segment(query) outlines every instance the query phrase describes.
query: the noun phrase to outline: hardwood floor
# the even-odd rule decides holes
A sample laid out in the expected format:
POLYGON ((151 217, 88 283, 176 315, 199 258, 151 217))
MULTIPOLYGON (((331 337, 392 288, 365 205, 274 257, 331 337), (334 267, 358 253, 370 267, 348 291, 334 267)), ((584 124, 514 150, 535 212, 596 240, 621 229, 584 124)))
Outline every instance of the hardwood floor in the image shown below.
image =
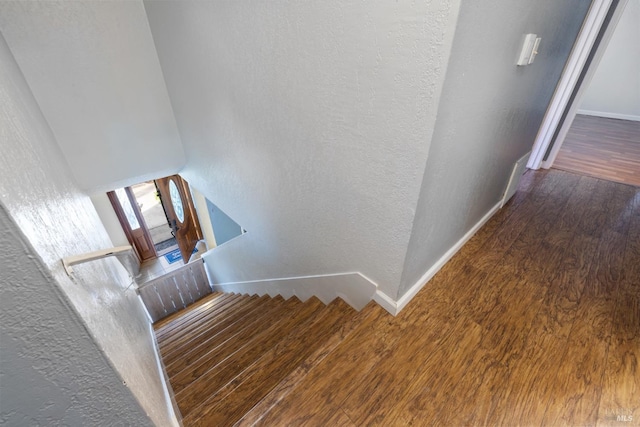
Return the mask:
POLYGON ((487 223, 421 291, 396 318, 372 302, 357 315, 338 301, 328 307, 310 301, 305 318, 298 318, 299 301, 220 295, 156 326, 167 369, 187 425, 339 426, 472 425, 640 425, 640 188, 555 170, 527 172, 515 197, 487 223), (253 351, 237 343, 225 360, 217 348, 243 330, 245 340, 263 342, 266 364, 244 356, 253 351), (226 333, 211 326, 217 321, 204 319, 209 309, 216 313, 243 301, 235 318, 226 320, 226 333), (280 330, 280 321, 287 325, 279 336, 287 339, 285 345, 269 334, 280 330), (179 376, 200 383, 191 392, 189 382, 176 381, 179 376), (180 403, 181 396, 188 396, 188 404, 180 403))
POLYGON ((616 182, 640 186, 640 122, 581 115, 577 115, 553 165, 554 168, 587 175, 616 182))

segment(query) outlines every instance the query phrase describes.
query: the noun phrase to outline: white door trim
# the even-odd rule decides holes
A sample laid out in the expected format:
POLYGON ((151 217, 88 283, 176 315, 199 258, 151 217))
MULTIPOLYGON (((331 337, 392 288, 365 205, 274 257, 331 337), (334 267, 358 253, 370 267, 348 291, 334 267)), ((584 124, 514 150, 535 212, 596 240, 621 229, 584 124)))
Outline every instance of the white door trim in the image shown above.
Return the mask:
POLYGON ((619 19, 621 13, 628 0, 620 0, 603 38, 600 42, 598 49, 590 64, 589 69, 582 82, 581 87, 571 105, 569 105, 570 99, 595 43, 610 8, 613 0, 593 0, 584 22, 562 74, 535 140, 527 167, 531 169, 550 168, 571 124, 575 115, 582 93, 587 86, 594 72, 619 19), (544 157, 551 143, 562 116, 566 109, 570 108, 548 159, 544 161, 544 157))
POLYGON ((603 56, 628 1, 629 0, 620 0, 617 5, 615 10, 612 15, 607 27, 598 45, 591 61, 580 85, 571 104, 567 106, 567 115, 560 129, 547 159, 542 162, 541 166, 548 170, 553 164, 557 156, 575 117, 581 103, 580 102, 592 79, 596 72, 601 59, 603 56))

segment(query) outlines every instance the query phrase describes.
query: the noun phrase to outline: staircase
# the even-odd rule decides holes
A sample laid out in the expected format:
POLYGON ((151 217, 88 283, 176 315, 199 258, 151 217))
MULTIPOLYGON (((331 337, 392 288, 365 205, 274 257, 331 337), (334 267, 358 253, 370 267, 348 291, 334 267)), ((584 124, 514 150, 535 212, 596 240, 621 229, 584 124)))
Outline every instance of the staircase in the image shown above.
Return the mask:
POLYGON ((339 298, 326 306, 314 297, 303 303, 295 297, 289 299, 217 293, 212 293, 187 308, 157 322, 154 326, 162 358, 185 426, 227 426, 259 419, 262 407, 270 408, 268 402, 298 376, 302 375, 340 343, 358 322, 359 313, 339 298))

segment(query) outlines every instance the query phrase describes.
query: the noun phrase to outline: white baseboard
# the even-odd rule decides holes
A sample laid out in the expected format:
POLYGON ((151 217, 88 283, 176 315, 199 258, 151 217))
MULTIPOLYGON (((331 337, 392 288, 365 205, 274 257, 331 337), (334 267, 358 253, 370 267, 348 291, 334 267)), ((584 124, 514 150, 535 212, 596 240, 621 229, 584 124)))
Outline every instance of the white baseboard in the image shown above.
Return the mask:
POLYGON ((261 296, 267 294, 273 297, 280 295, 287 299, 295 295, 303 302, 313 296, 318 297, 323 303, 328 304, 338 296, 358 311, 365 307, 372 299, 395 317, 426 284, 495 213, 499 210, 502 204, 502 200, 494 206, 421 277, 403 296, 396 301, 380 290, 375 282, 358 272, 282 278, 249 281, 212 284, 213 291, 230 292, 261 296))
POLYGON ((636 115, 631 115, 615 113, 586 110, 578 110, 576 114, 584 115, 601 117, 608 118, 624 120, 636 121, 640 121, 640 116, 636 115))
POLYGON ((396 301, 380 290, 377 290, 372 299, 381 306, 387 311, 394 316, 395 316, 399 313, 398 304, 396 301))
POLYGON ((238 282, 230 282, 211 285, 215 291, 240 293, 261 296, 267 294, 273 297, 280 295, 287 299, 295 295, 303 302, 313 296, 318 297, 323 303, 327 304, 339 297, 357 310, 364 308, 372 299, 377 289, 377 284, 357 271, 350 273, 345 273, 294 277, 238 282))
POLYGON ((411 300, 462 247, 502 206, 502 199, 488 211, 471 229, 448 250, 435 264, 431 266, 415 284, 397 300, 390 297, 380 290, 377 290, 374 296, 374 300, 394 316, 398 314, 411 300))
POLYGON ((504 206, 513 196, 517 190, 520 180, 526 169, 527 162, 531 155, 531 151, 529 151, 519 159, 516 162, 513 169, 505 190, 503 194, 503 198, 501 203, 500 208, 504 206))
POLYGON ((153 342, 154 348, 154 353, 157 367, 160 377, 167 405, 167 409, 173 425, 175 427, 182 426, 182 417, 174 395, 173 389, 171 388, 170 381, 163 362, 160 355, 160 351, 155 332, 150 319, 149 325, 149 332, 153 342))

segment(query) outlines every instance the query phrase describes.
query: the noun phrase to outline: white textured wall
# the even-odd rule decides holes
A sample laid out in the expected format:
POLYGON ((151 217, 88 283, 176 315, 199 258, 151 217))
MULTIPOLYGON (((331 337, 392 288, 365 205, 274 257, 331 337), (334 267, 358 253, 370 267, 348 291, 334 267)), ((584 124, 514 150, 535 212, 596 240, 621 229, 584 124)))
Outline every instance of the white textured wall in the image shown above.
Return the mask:
POLYGON ((579 113, 585 113, 631 119, 640 120, 640 0, 629 0, 622 14, 604 54, 592 79, 581 100, 579 113))
POLYGON ((214 248, 217 246, 209 212, 208 210, 206 198, 196 188, 191 185, 190 187, 201 230, 208 249, 214 248))
POLYGON ((18 228, 0 203, 0 225, 3 231, 0 235, 0 268, 2 281, 0 291, 0 422, 6 426, 59 425, 77 426, 102 425, 151 425, 150 421, 128 390, 122 383, 62 294, 56 283, 18 228))
POLYGON ((255 1, 177 2, 144 2, 188 162, 181 174, 204 195, 247 229, 248 233, 215 249, 205 258, 215 280, 225 282, 359 271, 375 281, 390 295, 397 292, 430 140, 457 12, 458 0, 433 2, 335 1, 255 1))
POLYGON ((532 2, 528 0, 497 0, 490 2, 468 1, 462 3, 433 138, 423 180, 399 296, 405 293, 424 273, 501 199, 515 161, 531 150, 537 131, 590 2, 582 0, 545 0, 532 2), (534 64, 524 67, 514 66, 525 33, 537 33, 542 39, 534 64))
POLYGON ((142 2, 131 0, 127 1, 0 1, 0 28, 61 148, 80 187, 85 190, 112 189, 175 173, 184 165, 184 154, 142 2))
POLYGON ((2 281, 2 377, 1 420, 13 425, 145 425, 150 423, 144 412, 158 425, 175 425, 165 394, 156 360, 149 323, 141 303, 132 289, 127 287, 130 281, 123 267, 114 259, 96 261, 75 267, 75 279, 69 279, 62 266, 61 258, 109 247, 111 243, 88 196, 78 189, 52 133, 4 40, 0 38, 0 202, 3 206, 2 215, 1 267, 2 281), (25 248, 16 224, 34 249, 25 248), (121 379, 125 381, 132 394, 122 387, 121 379), (6 218, 5 209, 12 221, 6 218))
POLYGON ((91 195, 90 197, 95 209, 110 239, 114 246, 118 246, 129 245, 129 243, 111 203, 106 193, 102 192, 91 195))

